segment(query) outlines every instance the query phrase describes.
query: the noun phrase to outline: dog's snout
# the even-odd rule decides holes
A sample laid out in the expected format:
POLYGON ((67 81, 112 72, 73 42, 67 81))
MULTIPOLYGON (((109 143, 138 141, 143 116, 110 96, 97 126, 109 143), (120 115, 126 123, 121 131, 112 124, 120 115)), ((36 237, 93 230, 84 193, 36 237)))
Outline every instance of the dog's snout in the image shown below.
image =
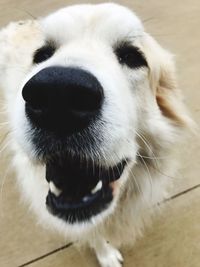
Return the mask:
POLYGON ((103 93, 103 89, 97 78, 90 73, 81 69, 61 67, 54 66, 56 67, 49 67, 44 69, 39 72, 28 81, 23 88, 22 95, 26 103, 26 113, 29 119, 38 126, 52 131, 58 131, 62 133, 68 133, 70 134, 81 130, 88 126, 99 114, 101 109, 104 97, 103 93))

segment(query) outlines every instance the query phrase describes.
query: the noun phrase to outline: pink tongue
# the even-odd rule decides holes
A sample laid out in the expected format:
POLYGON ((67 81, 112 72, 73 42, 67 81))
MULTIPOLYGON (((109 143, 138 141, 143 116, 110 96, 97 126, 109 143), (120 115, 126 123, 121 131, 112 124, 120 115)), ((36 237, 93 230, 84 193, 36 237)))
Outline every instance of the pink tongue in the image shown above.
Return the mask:
POLYGON ((114 182, 109 183, 109 185, 113 192, 113 195, 115 195, 115 193, 117 186, 118 181, 114 181, 114 182))

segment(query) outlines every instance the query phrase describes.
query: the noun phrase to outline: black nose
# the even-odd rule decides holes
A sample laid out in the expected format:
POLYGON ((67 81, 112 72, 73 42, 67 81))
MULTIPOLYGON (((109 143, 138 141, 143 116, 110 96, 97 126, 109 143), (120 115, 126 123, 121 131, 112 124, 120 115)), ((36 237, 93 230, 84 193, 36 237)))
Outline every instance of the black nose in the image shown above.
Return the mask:
POLYGON ((104 98, 103 93, 103 88, 95 77, 91 74, 81 69, 60 67, 54 66, 56 67, 49 67, 42 70, 30 79, 25 85, 22 92, 23 97, 26 103, 25 107, 27 116, 32 123, 37 127, 59 133, 70 134, 81 131, 89 125, 99 116, 104 98))

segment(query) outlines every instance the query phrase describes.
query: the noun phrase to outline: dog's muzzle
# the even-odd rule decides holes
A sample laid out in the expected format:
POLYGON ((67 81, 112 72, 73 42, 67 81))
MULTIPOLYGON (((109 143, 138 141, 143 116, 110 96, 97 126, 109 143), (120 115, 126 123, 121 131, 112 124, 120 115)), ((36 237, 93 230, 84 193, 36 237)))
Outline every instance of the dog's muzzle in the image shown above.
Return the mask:
POLYGON ((81 69, 58 67, 56 66, 43 69, 30 79, 25 85, 22 92, 23 97, 25 101, 25 110, 27 118, 30 123, 32 132, 32 142, 36 148, 36 152, 39 159, 40 153, 46 168, 46 179, 49 184, 49 190, 47 193, 46 204, 48 209, 52 214, 61 218, 69 223, 87 221, 110 206, 114 195, 114 184, 121 176, 126 164, 124 160, 113 166, 101 166, 101 163, 94 160, 91 155, 87 155, 89 150, 95 151, 100 145, 101 140, 100 130, 95 133, 97 123, 101 115, 101 111, 104 100, 103 88, 97 79, 91 74, 81 69), (80 149, 86 157, 81 157, 80 149))

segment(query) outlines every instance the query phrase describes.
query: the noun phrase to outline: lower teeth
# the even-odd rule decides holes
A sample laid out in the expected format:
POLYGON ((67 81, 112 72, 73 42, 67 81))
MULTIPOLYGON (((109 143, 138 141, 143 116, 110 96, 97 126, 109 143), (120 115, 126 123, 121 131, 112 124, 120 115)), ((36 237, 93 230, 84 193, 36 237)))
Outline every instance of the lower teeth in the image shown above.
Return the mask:
POLYGON ((88 202, 90 198, 89 196, 85 196, 82 200, 84 202, 88 202))
POLYGON ((91 192, 93 194, 94 194, 102 189, 102 181, 100 180, 96 186, 91 192))
POLYGON ((58 197, 62 192, 60 189, 59 190, 51 180, 49 183, 50 192, 54 194, 54 195, 58 197))
MULTIPOLYGON (((84 197, 82 199, 83 202, 88 202, 89 200, 92 196, 93 195, 94 195, 99 191, 102 189, 103 184, 101 180, 100 180, 95 187, 95 188, 92 189, 90 195, 87 195, 84 197)), ((49 184, 49 188, 50 192, 56 196, 57 197, 58 197, 62 194, 62 190, 56 187, 56 186, 53 181, 50 181, 49 184)))

